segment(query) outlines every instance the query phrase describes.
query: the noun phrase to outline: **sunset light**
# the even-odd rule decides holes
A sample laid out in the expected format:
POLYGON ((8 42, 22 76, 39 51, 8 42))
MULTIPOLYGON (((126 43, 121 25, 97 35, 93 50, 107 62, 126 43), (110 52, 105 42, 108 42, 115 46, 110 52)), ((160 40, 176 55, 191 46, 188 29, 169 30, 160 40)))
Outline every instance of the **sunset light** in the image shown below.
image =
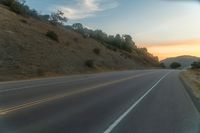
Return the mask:
POLYGON ((144 45, 144 47, 147 47, 149 51, 149 52, 153 53, 153 54, 158 56, 160 60, 162 60, 169 57, 174 57, 184 55, 190 55, 200 57, 200 40, 196 39, 192 40, 189 40, 175 41, 163 43, 152 45, 144 45))
POLYGON ((0 133, 200 133, 200 0, 0 0, 0 133))

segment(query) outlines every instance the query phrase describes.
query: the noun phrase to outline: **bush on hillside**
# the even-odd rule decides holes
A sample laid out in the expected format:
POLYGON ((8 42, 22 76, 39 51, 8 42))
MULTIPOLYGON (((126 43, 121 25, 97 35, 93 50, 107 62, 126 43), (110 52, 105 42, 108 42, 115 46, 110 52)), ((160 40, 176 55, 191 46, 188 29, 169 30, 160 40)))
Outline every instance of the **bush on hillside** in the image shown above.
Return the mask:
POLYGON ((21 19, 20 21, 25 24, 28 24, 28 21, 24 19, 21 19))
POLYGON ((117 48, 111 45, 105 45, 107 48, 115 52, 117 51, 117 48))
POLYGON ((166 68, 165 64, 163 62, 158 65, 162 68, 166 68))
POLYGON ((14 2, 10 5, 10 9, 16 13, 19 14, 26 15, 26 10, 25 5, 19 2, 14 2))
POLYGON ((75 37, 72 39, 76 42, 78 42, 78 38, 76 37, 75 37))
POLYGON ((94 68, 95 67, 94 62, 94 60, 86 60, 85 63, 86 66, 90 68, 94 68))
POLYGON ((131 36, 129 35, 120 35, 118 34, 114 36, 112 35, 108 35, 104 32, 101 30, 92 30, 85 27, 80 23, 76 23, 72 25, 72 29, 77 32, 79 33, 86 38, 90 37, 94 39, 103 44, 106 44, 116 48, 117 49, 126 50, 124 51, 132 52, 135 47, 136 47, 134 42, 133 41, 131 36))
POLYGON ((96 55, 100 55, 100 49, 98 48, 94 48, 93 51, 96 55))
POLYGON ((140 48, 142 49, 136 47, 135 43, 130 35, 122 35, 118 34, 114 35, 109 35, 104 32, 101 30, 95 30, 89 29, 81 24, 82 23, 76 23, 71 26, 74 31, 79 33, 84 36, 89 37, 94 39, 109 49, 115 51, 125 51, 130 53, 134 55, 135 56, 137 56, 141 59, 139 60, 144 60, 153 65, 159 66, 159 62, 158 58, 149 53, 146 48, 140 48))
POLYGON ((38 18, 39 16, 36 10, 32 10, 26 5, 25 4, 25 0, 0 0, 0 4, 2 4, 9 7, 11 11, 16 12, 14 13, 20 14, 26 16, 36 17, 38 18))
POLYGON ((46 34, 46 36, 55 41, 59 42, 58 35, 53 31, 48 31, 46 34))
POLYGON ((49 22, 50 18, 50 16, 48 15, 42 15, 38 14, 38 12, 36 10, 28 8, 30 7, 25 4, 25 0, 0 0, 0 4, 2 4, 9 7, 11 11, 12 11, 18 14, 28 17, 32 17, 39 20, 47 22, 49 22))
POLYGON ((193 62, 191 65, 193 70, 194 69, 200 69, 200 61, 198 62, 193 62))
POLYGON ((170 66, 172 69, 176 69, 181 67, 181 64, 177 62, 174 62, 170 64, 170 66))
POLYGON ((9 7, 16 1, 14 0, 0 0, 0 3, 6 6, 10 6, 9 7))
POLYGON ((65 24, 68 20, 64 15, 64 13, 62 11, 58 10, 57 12, 51 13, 49 20, 51 24, 56 25, 63 25, 64 22, 65 24))
POLYGON ((45 71, 43 69, 39 68, 37 70, 37 75, 40 76, 44 76, 45 75, 45 71))

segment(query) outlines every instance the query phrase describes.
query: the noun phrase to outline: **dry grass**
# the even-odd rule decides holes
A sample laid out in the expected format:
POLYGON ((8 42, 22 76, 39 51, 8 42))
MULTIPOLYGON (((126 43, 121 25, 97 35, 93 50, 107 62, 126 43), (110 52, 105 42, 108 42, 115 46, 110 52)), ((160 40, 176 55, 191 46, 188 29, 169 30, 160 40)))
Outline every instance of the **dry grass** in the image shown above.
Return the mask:
POLYGON ((191 86, 193 94, 198 98, 200 98, 200 70, 186 70, 188 71, 184 71, 182 74, 182 77, 186 83, 190 86, 191 86))
POLYGON ((3 6, 0 5, 0 60, 0 80, 7 80, 44 76, 52 75, 69 74, 90 72, 94 72, 105 70, 111 70, 128 69, 139 68, 144 67, 144 65, 132 57, 126 57, 122 55, 126 54, 122 51, 113 51, 108 49, 98 42, 93 39, 89 38, 85 38, 81 35, 75 32, 58 27, 53 26, 50 24, 43 22, 30 18, 25 18, 10 11, 3 6), (54 41, 46 36, 47 31, 53 31, 57 34, 59 38, 59 42, 54 41), (86 66, 84 62, 88 60, 94 60, 95 64, 95 68, 91 69, 86 66), (101 52, 100 56, 94 53, 93 49, 99 49, 101 52))

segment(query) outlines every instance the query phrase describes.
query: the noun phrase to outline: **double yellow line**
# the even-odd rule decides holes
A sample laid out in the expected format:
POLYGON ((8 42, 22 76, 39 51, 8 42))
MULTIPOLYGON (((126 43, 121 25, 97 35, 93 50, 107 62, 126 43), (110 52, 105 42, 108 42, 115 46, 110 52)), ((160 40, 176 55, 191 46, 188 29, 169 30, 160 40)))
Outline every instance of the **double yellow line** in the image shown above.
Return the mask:
POLYGON ((51 101, 60 99, 65 97, 79 94, 85 92, 96 89, 97 88, 103 87, 114 84, 122 82, 128 80, 139 77, 150 74, 151 73, 152 73, 154 72, 150 72, 150 73, 148 73, 132 76, 117 80, 101 84, 95 86, 87 87, 89 88, 84 88, 80 90, 72 91, 74 92, 69 92, 61 94, 54 96, 49 97, 35 101, 26 103, 24 104, 18 105, 11 107, 6 108, 4 109, 0 109, 0 115, 5 115, 9 113, 10 113, 23 109, 37 105, 51 101))

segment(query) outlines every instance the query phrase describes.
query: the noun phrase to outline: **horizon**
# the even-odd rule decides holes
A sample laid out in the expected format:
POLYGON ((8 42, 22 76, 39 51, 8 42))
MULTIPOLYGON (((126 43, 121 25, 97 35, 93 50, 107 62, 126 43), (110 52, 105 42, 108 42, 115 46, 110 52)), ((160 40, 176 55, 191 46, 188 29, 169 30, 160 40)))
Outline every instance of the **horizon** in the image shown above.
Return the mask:
POLYGON ((0 88, 1 97, 0 98, 0 133, 114 133, 170 133, 173 131, 176 133, 199 133, 200 101, 200 0, 26 0, 4 0, 0 0, 0 88))
POLYGON ((138 47, 146 47, 148 51, 156 56, 158 56, 160 60, 171 57, 183 55, 188 55, 200 57, 200 52, 197 50, 200 49, 200 31, 195 29, 200 29, 200 15, 200 6, 199 1, 192 0, 186 1, 153 0, 130 1, 126 0, 108 0, 110 1, 102 0, 103 1, 95 0, 71 0, 67 1, 61 0, 57 1, 49 0, 38 1, 30 0, 26 0, 26 4, 31 7, 35 9, 42 14, 48 14, 55 11, 59 9, 65 13, 65 16, 69 18, 68 24, 77 23, 81 23, 86 26, 93 29, 100 29, 104 31, 109 34, 130 34, 138 47))

